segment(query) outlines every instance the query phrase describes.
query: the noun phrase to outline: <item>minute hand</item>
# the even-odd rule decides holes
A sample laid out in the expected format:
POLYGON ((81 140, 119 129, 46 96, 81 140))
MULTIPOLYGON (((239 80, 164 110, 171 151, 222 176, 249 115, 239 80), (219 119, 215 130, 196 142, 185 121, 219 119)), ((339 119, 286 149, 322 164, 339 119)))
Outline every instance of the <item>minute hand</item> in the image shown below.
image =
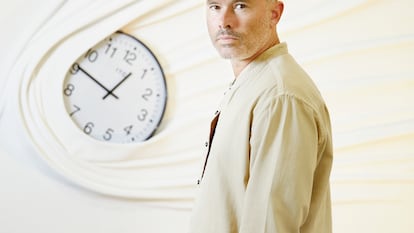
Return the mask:
POLYGON ((79 67, 79 71, 80 70, 84 73, 91 79, 106 91, 107 91, 107 95, 111 95, 115 98, 118 99, 118 97, 110 91, 103 85, 91 75, 85 70, 82 67, 78 66, 79 67))

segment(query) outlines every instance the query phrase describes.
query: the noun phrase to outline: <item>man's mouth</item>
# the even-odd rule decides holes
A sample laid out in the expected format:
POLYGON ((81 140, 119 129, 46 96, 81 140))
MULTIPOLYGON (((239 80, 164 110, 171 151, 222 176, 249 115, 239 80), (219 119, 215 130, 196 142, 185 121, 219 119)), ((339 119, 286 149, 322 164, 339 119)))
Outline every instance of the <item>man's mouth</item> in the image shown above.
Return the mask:
POLYGON ((216 40, 218 41, 229 42, 237 40, 238 38, 233 36, 227 35, 220 35, 222 36, 218 36, 216 40))
POLYGON ((239 39, 241 37, 236 32, 229 30, 219 30, 216 35, 216 41, 220 41, 229 42, 234 41, 239 39))

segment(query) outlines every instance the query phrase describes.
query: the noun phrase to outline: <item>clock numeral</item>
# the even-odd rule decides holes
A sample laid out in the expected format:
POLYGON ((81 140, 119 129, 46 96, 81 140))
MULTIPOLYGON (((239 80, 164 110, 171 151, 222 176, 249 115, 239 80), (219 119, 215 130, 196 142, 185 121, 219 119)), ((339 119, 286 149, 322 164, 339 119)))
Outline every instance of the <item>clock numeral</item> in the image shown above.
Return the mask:
POLYGON ((153 92, 153 90, 149 88, 147 88, 146 87, 145 92, 142 96, 143 99, 147 101, 150 99, 148 97, 152 96, 153 92))
POLYGON ((147 72, 147 69, 144 69, 143 73, 141 77, 141 79, 145 79, 144 78, 147 72))
POLYGON ((130 135, 133 127, 133 125, 130 125, 126 127, 125 126, 124 130, 126 133, 126 135, 130 135))
POLYGON ((141 109, 141 113, 142 114, 138 115, 138 120, 142 121, 146 121, 145 120, 148 115, 148 111, 145 109, 141 109))
POLYGON ((73 75, 75 75, 80 70, 79 65, 78 63, 74 63, 71 67, 70 69, 70 73, 73 75))
POLYGON ((107 141, 111 140, 112 136, 112 134, 114 131, 114 130, 110 128, 109 127, 103 136, 103 139, 107 141))
POLYGON ((127 49, 125 55, 123 59, 129 64, 132 65, 132 61, 135 61, 136 59, 136 54, 128 50, 127 49))
POLYGON ((88 135, 92 133, 94 125, 92 122, 88 122, 84 127, 83 132, 84 130, 84 133, 88 134, 88 135))
POLYGON ((70 113, 70 117, 74 116, 73 115, 81 110, 81 108, 76 105, 74 105, 72 106, 76 109, 70 113))
POLYGON ((99 55, 97 51, 92 49, 89 49, 85 55, 85 59, 86 58, 92 63, 96 61, 98 59, 99 55))
POLYGON ((111 58, 114 56, 117 50, 117 49, 116 47, 111 48, 113 47, 112 46, 112 45, 113 44, 109 43, 108 42, 107 47, 105 51, 105 54, 107 54, 110 53, 110 59, 111 58), (111 52, 112 53, 109 52, 111 51, 111 52), (112 50, 111 49, 112 48, 112 49, 112 50))
POLYGON ((75 89, 75 86, 74 85, 69 83, 64 90, 64 94, 67 96, 71 96, 73 93, 75 89))

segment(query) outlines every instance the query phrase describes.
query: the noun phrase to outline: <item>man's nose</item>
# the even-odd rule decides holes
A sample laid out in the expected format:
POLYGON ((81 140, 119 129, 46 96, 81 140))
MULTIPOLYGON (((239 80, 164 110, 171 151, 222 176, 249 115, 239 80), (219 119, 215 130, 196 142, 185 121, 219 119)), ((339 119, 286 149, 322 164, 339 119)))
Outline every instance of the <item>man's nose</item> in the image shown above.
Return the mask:
POLYGON ((227 9, 223 9, 223 12, 222 10, 220 19, 219 26, 221 29, 226 29, 233 28, 234 26, 235 18, 235 14, 232 8, 225 8, 227 9))

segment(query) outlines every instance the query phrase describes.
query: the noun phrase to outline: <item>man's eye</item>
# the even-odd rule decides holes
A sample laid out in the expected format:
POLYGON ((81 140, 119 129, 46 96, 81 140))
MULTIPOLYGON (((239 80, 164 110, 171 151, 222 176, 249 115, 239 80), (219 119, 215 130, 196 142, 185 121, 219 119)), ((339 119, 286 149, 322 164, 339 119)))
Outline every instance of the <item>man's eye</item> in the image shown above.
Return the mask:
POLYGON ((217 5, 211 4, 213 5, 209 5, 209 9, 212 10, 217 10, 221 8, 217 5))
POLYGON ((233 7, 236 9, 244 9, 248 6, 246 4, 242 3, 238 3, 233 7))

